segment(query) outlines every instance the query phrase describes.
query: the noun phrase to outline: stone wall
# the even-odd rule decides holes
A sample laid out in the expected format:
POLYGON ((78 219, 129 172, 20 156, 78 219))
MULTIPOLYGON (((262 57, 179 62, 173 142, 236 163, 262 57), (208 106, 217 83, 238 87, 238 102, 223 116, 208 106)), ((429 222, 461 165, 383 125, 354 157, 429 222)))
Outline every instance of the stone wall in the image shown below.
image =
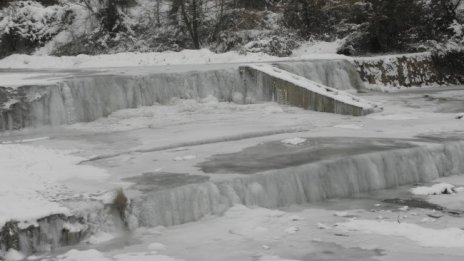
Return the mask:
POLYGON ((447 73, 437 62, 430 53, 421 53, 417 54, 398 55, 363 58, 355 58, 353 63, 357 66, 361 79, 371 85, 379 85, 389 87, 409 87, 432 86, 440 85, 463 84, 459 76, 447 73))

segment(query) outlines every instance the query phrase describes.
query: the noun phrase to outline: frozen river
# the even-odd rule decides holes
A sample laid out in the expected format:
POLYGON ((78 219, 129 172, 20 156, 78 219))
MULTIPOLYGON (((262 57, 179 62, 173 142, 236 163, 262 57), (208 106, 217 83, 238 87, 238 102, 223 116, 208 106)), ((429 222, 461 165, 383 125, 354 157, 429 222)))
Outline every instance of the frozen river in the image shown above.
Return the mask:
MULTIPOLYGON (((209 76, 210 86, 197 92, 208 90, 215 94, 176 98, 166 94, 167 99, 149 106, 112 107, 120 100, 107 102, 108 108, 85 110, 85 104, 65 115, 50 113, 56 123, 64 119, 65 123, 0 132, 2 173, 10 173, 1 185, 0 201, 5 208, 0 209, 0 223, 16 218, 24 226, 34 225, 34 219, 50 214, 85 216, 90 231, 83 243, 70 247, 53 249, 43 241, 39 253, 28 259, 59 260, 254 260, 258 261, 279 260, 462 260, 464 236, 462 219, 464 179, 460 176, 464 170, 463 120, 459 119, 464 109, 464 93, 461 86, 428 88, 387 93, 367 92, 359 96, 383 106, 383 111, 360 117, 314 112, 270 102, 244 102, 213 83, 232 79, 237 64, 213 69, 230 70, 230 79, 209 76), (409 190, 417 185, 426 186, 444 182, 455 186, 454 195, 415 195, 409 190), (114 213, 105 211, 120 187, 131 202, 126 210, 127 220, 121 221, 114 213), (83 116, 91 118, 80 121, 73 116, 83 116), (98 219, 99 212, 109 216, 98 219)), ((24 71, 8 72, 11 88, 21 81, 45 81, 49 84, 66 79, 93 76, 97 79, 107 72, 45 71, 36 71, 34 77, 24 77, 24 71)), ((144 72, 134 69, 112 69, 109 77, 124 72, 135 76, 144 72)), ((352 76, 339 74, 338 84, 352 76)), ((177 74, 186 69, 174 68, 177 74)), ((16 253, 9 252, 9 258, 13 259, 16 253)), ((91 96, 83 91, 77 95, 91 96)), ((327 82, 334 79, 320 79, 327 82)))

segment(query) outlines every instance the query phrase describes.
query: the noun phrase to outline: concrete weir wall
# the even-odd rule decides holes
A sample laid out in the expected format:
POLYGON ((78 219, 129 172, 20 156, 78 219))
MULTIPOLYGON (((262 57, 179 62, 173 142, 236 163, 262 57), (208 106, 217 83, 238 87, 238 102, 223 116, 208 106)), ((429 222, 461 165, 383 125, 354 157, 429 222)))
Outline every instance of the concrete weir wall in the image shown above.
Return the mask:
POLYGON ((275 101, 279 103, 315 111, 357 116, 365 115, 382 109, 376 105, 342 91, 309 80, 305 78, 277 68, 270 65, 252 65, 240 67, 240 71, 247 87, 248 92, 252 92, 251 96, 255 97, 259 100, 275 101))

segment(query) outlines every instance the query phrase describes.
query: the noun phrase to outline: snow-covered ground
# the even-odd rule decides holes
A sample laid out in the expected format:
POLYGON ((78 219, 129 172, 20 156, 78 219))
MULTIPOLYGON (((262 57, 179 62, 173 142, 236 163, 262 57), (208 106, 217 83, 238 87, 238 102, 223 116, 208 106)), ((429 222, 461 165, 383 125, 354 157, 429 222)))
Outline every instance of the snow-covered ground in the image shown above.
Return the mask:
POLYGON ((62 206, 59 202, 67 198, 69 199, 80 195, 78 193, 85 192, 85 184, 91 185, 93 182, 107 178, 109 174, 105 170, 90 166, 76 165, 83 159, 78 157, 71 155, 72 151, 58 151, 40 147, 35 147, 18 144, 2 144, 0 147, 0 172, 2 175, 0 186, 0 201, 2 206, 0 210, 0 226, 3 226, 5 222, 15 220, 32 221, 32 225, 35 219, 56 213, 69 214, 73 212, 62 206))
POLYGON ((92 56, 86 55, 56 57, 44 55, 29 55, 15 54, 0 60, 0 69, 11 69, 18 68, 39 69, 54 68, 58 69, 73 68, 94 68, 117 67, 142 66, 150 66, 200 64, 248 63, 279 61, 309 59, 349 59, 348 57, 335 54, 336 46, 338 42, 329 43, 325 42, 318 42, 316 43, 309 43, 296 50, 294 56, 281 58, 261 53, 250 53, 243 55, 233 51, 225 53, 214 53, 207 49, 197 50, 185 50, 178 52, 125 53, 92 56))

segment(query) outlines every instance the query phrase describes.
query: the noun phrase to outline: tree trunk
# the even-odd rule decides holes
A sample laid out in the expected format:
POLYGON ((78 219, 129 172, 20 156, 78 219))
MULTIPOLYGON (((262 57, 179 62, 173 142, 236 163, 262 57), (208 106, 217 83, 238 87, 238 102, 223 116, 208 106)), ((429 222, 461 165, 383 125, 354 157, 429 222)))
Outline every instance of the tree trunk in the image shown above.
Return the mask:
POLYGON ((186 4, 185 3, 186 0, 181 0, 181 11, 183 19, 192 40, 193 45, 195 49, 200 49, 201 45, 199 37, 199 14, 198 10, 199 8, 198 4, 202 4, 200 0, 192 0, 192 2, 190 8, 191 17, 189 17, 189 15, 186 4))

